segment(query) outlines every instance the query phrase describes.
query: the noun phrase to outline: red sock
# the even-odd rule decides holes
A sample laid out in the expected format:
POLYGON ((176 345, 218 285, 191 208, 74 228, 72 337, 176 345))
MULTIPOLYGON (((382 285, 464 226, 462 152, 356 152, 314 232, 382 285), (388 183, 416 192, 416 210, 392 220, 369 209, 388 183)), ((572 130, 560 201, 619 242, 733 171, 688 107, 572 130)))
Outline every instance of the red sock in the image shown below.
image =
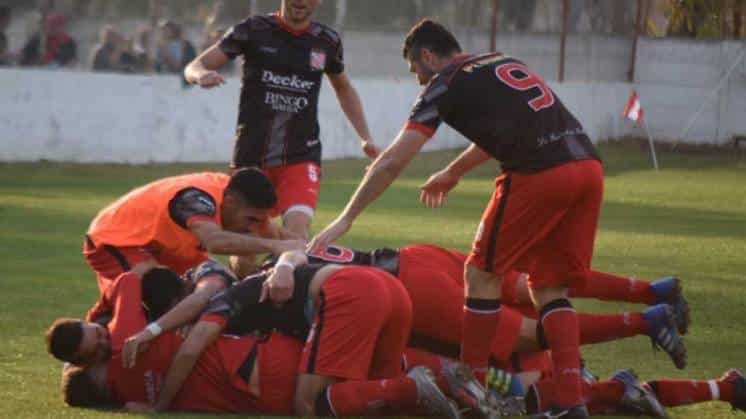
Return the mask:
POLYGON ((486 370, 492 342, 495 335, 498 324, 500 305, 500 301, 498 300, 467 298, 464 310, 463 329, 461 347, 461 360, 476 371, 482 371, 486 370))
POLYGON ((553 366, 553 378, 555 385, 556 394, 554 398, 556 407, 567 408, 583 404, 580 370, 579 327, 577 313, 568 300, 560 299, 547 304, 542 310, 541 320, 545 337, 552 354, 553 366))
POLYGON ((607 381, 602 381, 590 384, 583 381, 585 398, 590 412, 596 415, 607 414, 616 412, 616 409, 624 394, 624 384, 615 380, 609 380, 607 381))
POLYGON ((579 287, 571 287, 569 290, 570 297, 579 298, 591 298, 609 301, 617 301, 646 304, 650 305, 655 303, 655 296, 650 287, 650 282, 644 280, 628 278, 607 273, 595 271, 591 271, 590 275, 583 285, 579 287))
POLYGON ((443 366, 447 358, 422 350, 411 348, 407 348, 403 355, 405 372, 417 366, 426 366, 432 371, 435 378, 436 383, 441 390, 447 393, 448 391, 448 384, 443 374, 443 366))
POLYGON ((732 382, 717 380, 704 381, 690 380, 657 380, 646 383, 654 390, 660 402, 665 406, 672 407, 714 400, 720 400, 728 402, 732 402, 734 387, 732 382))
POLYGON ((592 344, 606 342, 648 333, 649 328, 641 313, 628 313, 607 315, 597 314, 585 314, 579 313, 578 318, 580 333, 580 344, 592 344))
MULTIPOLYGON (((407 413, 416 409, 418 400, 417 388, 415 382, 406 376, 394 379, 367 381, 350 381, 334 384, 328 387, 326 394, 331 412, 337 417, 352 416, 373 416, 385 414, 392 414, 407 413)), ((316 412, 320 414, 324 412, 316 412)))

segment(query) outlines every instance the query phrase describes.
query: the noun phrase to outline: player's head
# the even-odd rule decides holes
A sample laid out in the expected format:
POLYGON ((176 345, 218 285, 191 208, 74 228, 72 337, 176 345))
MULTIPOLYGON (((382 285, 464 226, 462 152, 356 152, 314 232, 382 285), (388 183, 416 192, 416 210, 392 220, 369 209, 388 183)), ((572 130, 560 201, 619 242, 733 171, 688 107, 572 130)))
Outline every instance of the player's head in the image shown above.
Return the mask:
POLYGON ((277 198, 274 186, 266 175, 260 170, 256 168, 243 168, 233 173, 225 191, 221 210, 222 224, 224 229, 235 232, 244 233, 248 231, 252 231, 268 222, 271 211, 277 203, 277 198))
POLYGON ((59 360, 77 365, 89 365, 108 360, 111 356, 111 344, 108 329, 96 323, 86 322, 78 319, 60 318, 55 321, 46 332, 46 340, 48 352, 59 360))
POLYGON ((167 268, 162 267, 158 267, 148 270, 142 277, 142 303, 149 321, 155 321, 162 316, 172 308, 187 294, 191 292, 193 288, 187 281, 183 281, 175 272, 167 268))
POLYGON ((110 406, 113 404, 106 390, 105 383, 100 378, 101 374, 97 374, 103 366, 98 366, 91 368, 85 368, 68 364, 63 369, 61 387, 64 402, 72 407, 101 407, 110 406))
POLYGON ((281 11, 283 19, 294 25, 302 26, 310 22, 314 12, 318 8, 322 1, 323 0, 282 0, 281 5, 281 11))
POLYGON ((451 60, 454 55, 458 54, 462 51, 460 45, 452 33, 442 25, 430 19, 423 19, 410 30, 405 39, 402 52, 409 65, 410 72, 415 73, 419 83, 423 85, 427 84, 435 74, 442 70, 451 60))

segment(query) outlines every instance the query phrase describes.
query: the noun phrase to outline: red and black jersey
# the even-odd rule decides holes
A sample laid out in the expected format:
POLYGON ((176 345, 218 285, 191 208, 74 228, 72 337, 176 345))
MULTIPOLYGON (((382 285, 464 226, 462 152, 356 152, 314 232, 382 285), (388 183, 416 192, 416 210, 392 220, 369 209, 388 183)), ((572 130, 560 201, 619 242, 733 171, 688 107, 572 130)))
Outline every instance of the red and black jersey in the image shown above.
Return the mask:
POLYGON ((257 166, 264 167, 273 167, 308 161, 320 163, 321 153, 318 118, 318 101, 323 73, 338 74, 344 71, 342 42, 337 32, 324 25, 314 22, 304 31, 295 31, 285 25, 276 14, 252 16, 230 29, 219 45, 222 51, 232 59, 240 55, 244 58, 243 74, 236 142, 232 163, 233 167, 257 166))
POLYGON ((499 53, 473 56, 467 55, 459 56, 448 66, 434 77, 419 97, 411 113, 407 126, 432 137, 442 120, 501 163, 504 170, 529 173, 544 170, 570 161, 599 158, 591 141, 581 125, 544 81, 519 60, 499 53))

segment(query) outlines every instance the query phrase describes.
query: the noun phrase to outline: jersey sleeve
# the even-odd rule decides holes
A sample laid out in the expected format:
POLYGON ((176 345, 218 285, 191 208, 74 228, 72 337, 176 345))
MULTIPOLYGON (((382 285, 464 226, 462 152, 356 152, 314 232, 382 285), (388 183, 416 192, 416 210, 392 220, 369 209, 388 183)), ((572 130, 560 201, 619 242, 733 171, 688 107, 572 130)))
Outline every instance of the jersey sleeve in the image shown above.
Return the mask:
POLYGON ((253 45, 251 34, 252 30, 252 19, 251 17, 238 24, 230 28, 223 37, 219 43, 219 47, 222 52, 232 60, 240 55, 249 56, 253 45))
POLYGON ((326 74, 339 74, 343 73, 345 68, 344 61, 344 57, 343 44, 341 38, 335 34, 337 41, 333 50, 332 55, 329 59, 326 68, 326 74))
POLYGON ((405 128, 415 130, 420 132, 428 137, 432 137, 442 122, 442 117, 440 109, 442 104, 445 100, 448 87, 445 82, 435 78, 420 95, 415 103, 411 112, 405 128))
POLYGON ((169 204, 169 215, 174 222, 185 229, 189 227, 192 222, 203 220, 217 222, 216 216, 217 208, 215 200, 208 193, 196 188, 189 188, 179 191, 169 204))

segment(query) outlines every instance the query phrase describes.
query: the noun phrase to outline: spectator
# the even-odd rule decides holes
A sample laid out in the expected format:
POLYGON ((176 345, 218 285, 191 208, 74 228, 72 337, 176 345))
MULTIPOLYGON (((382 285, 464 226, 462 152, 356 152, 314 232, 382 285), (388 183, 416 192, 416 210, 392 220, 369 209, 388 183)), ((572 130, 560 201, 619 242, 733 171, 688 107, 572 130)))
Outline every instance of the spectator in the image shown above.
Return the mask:
POLYGON ((157 60, 157 68, 159 72, 167 73, 182 74, 184 69, 196 56, 196 51, 192 43, 183 38, 182 27, 176 23, 171 21, 163 21, 159 26, 161 32, 158 49, 157 60))
POLYGON ((9 24, 11 15, 11 11, 9 7, 5 6, 0 6, 0 66, 6 66, 11 64, 11 56, 9 51, 7 37, 5 32, 9 24))
POLYGON ((77 47, 75 41, 66 33, 67 18, 61 14, 53 13, 46 16, 44 20, 43 31, 46 40, 42 51, 42 31, 35 33, 26 43, 21 53, 20 64, 26 66, 36 66, 69 67, 73 66, 77 60, 77 47))
POLYGON ((151 41, 152 31, 151 26, 141 25, 136 31, 133 41, 132 52, 135 63, 135 72, 142 73, 149 73, 154 71, 155 66, 149 52, 149 46, 151 41))
POLYGON ((99 43, 93 48, 90 61, 92 70, 97 71, 124 72, 134 72, 135 68, 135 59, 133 55, 129 50, 129 45, 127 41, 117 30, 113 25, 106 25, 101 29, 99 43))

